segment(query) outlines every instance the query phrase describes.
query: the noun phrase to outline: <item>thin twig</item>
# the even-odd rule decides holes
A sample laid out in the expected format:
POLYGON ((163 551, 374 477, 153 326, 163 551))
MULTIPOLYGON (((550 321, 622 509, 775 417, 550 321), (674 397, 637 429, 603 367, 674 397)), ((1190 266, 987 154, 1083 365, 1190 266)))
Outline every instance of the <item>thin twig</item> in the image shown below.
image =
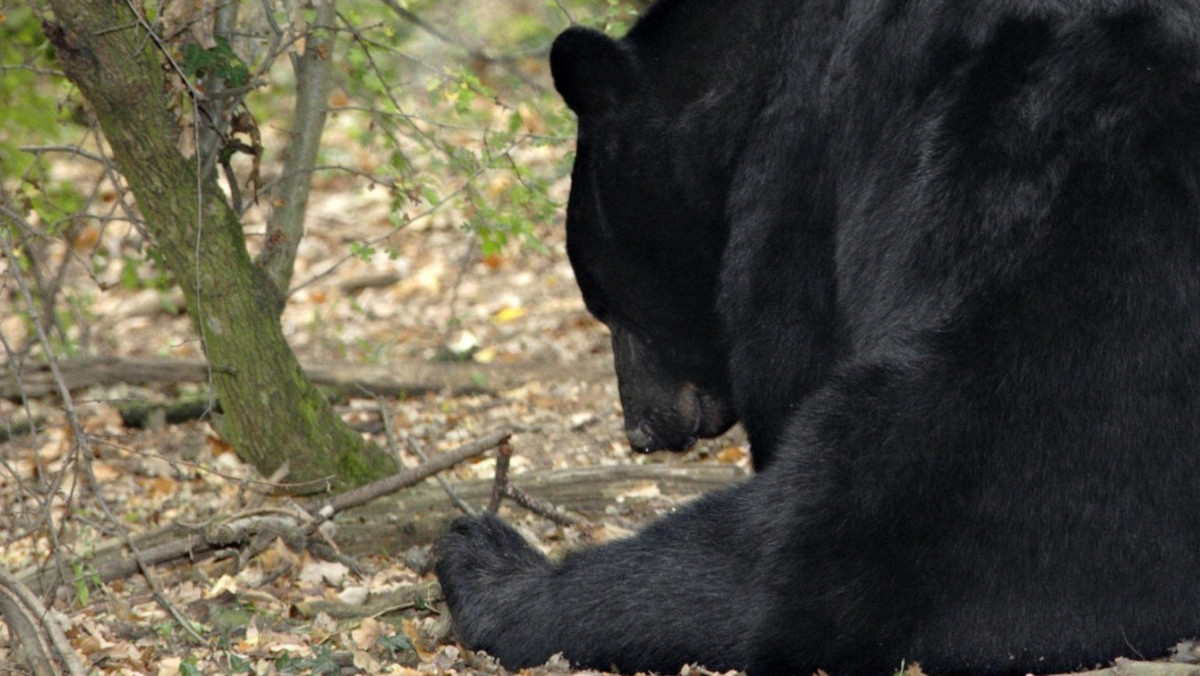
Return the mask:
MULTIPOLYGON (((18 293, 28 312, 30 321, 34 328, 37 341, 41 344, 57 388, 65 396, 62 401, 73 435, 72 453, 76 454, 87 443, 82 427, 79 423, 69 391, 65 388, 57 360, 43 328, 40 316, 41 308, 34 303, 32 293, 23 275, 14 274, 18 293)), ((51 512, 51 501, 47 498, 38 498, 37 502, 50 536, 52 549, 56 554, 61 547, 58 537, 61 526, 55 528, 55 520, 51 512)), ((8 260, 10 269, 15 271, 21 269, 11 243, 11 230, 0 230, 0 249, 8 260)), ((57 495, 62 487, 66 471, 50 474, 54 477, 44 496, 57 495)), ((65 579, 69 577, 63 567, 61 557, 54 556, 58 574, 65 579)), ((46 476, 40 452, 36 452, 35 457, 39 476, 46 476)), ((3 187, 3 183, 0 179, 0 201, 9 202, 3 187)))
POLYGON ((487 511, 493 513, 497 511, 504 496, 505 490, 509 485, 508 475, 512 454, 512 449, 510 444, 506 442, 501 444, 498 449, 492 492, 487 511))
POLYGON ((6 217, 13 224, 32 235, 41 238, 49 238, 50 236, 42 230, 31 224, 19 213, 9 208, 3 204, 0 204, 0 214, 6 217))
POLYGON ((574 527, 587 527, 591 525, 588 521, 569 515, 551 503, 532 497, 512 484, 509 479, 509 466, 513 451, 507 440, 499 445, 491 497, 487 511, 494 513, 498 510, 502 499, 507 497, 528 510, 561 526, 574 527))
POLYGON ((404 7, 396 0, 382 0, 384 4, 401 18, 415 26, 441 42, 460 48, 472 59, 488 63, 503 63, 515 60, 521 56, 497 56, 489 54, 478 48, 470 45, 442 31, 412 11, 404 7))
POLYGON ((372 483, 340 494, 320 503, 310 511, 320 517, 311 528, 315 528, 321 522, 346 509, 364 504, 377 498, 416 484, 425 479, 468 459, 476 457, 508 440, 513 432, 506 430, 499 430, 486 435, 449 452, 440 454, 418 467, 410 469, 372 483))
POLYGON ((27 145, 19 147, 19 150, 33 154, 59 153, 63 153, 84 158, 98 163, 107 165, 111 164, 111 160, 107 157, 84 150, 80 146, 62 145, 27 145))
POLYGON ((561 0, 554 0, 556 5, 567 19, 571 25, 575 25, 576 22, 570 13, 561 0))
MULTIPOLYGON (((33 321, 37 338, 47 356, 47 361, 54 379, 72 433, 74 455, 80 459, 80 464, 91 487, 94 499, 130 550, 159 605, 170 614, 193 639, 200 643, 205 642, 182 613, 164 595, 160 584, 148 565, 141 558, 140 550, 120 521, 112 512, 100 492, 100 485, 93 472, 92 459, 93 455, 87 434, 79 420, 72 396, 63 378, 49 340, 39 321, 33 321)), ((37 312, 29 287, 20 275, 16 275, 18 289, 24 303, 31 313, 37 312)), ((0 236, 0 247, 7 258, 13 263, 16 259, 7 236, 0 236)))
MULTIPOLYGON (((453 504, 458 507, 461 511, 470 516, 476 516, 478 511, 463 499, 445 477, 441 473, 434 475, 435 478, 449 497, 453 504)), ((408 436, 407 441, 410 450, 425 462, 429 461, 428 457, 414 438, 408 436)))
POLYGON ((504 489, 504 496, 513 500, 524 508, 561 526, 585 528, 593 525, 587 520, 569 515, 553 504, 533 497, 511 484, 507 484, 504 489))

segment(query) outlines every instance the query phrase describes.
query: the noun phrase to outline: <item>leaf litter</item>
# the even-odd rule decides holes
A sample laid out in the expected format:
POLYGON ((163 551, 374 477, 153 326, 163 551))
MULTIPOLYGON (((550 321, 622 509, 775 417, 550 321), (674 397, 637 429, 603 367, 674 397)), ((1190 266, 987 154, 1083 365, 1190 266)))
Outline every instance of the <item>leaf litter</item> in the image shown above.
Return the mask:
MULTIPOLYGON (((206 394, 204 384, 163 382, 150 385, 111 383, 73 392, 76 413, 90 441, 91 457, 81 458, 60 404, 54 397, 0 402, 0 431, 25 420, 37 420, 36 431, 0 443, 0 568, 18 575, 56 569, 70 581, 44 602, 89 672, 97 675, 320 674, 506 674, 491 658, 456 645, 432 570, 432 536, 394 555, 338 556, 338 532, 321 533, 333 555, 318 556, 282 535, 257 546, 256 554, 151 566, 156 585, 135 572, 104 582, 97 571, 98 554, 127 531, 132 537, 176 524, 202 529, 242 511, 295 509, 289 498, 262 494, 263 481, 205 420, 126 428, 118 409, 129 401, 164 401, 189 393, 206 394), (199 641, 166 608, 176 608, 199 641), (112 523, 101 503, 121 522, 112 523)), ((380 445, 390 444, 407 467, 501 426, 514 430, 509 474, 516 485, 535 473, 624 466, 714 464, 748 469, 745 439, 739 432, 701 443, 688 454, 633 455, 625 442, 607 331, 586 313, 565 255, 562 216, 532 226, 539 248, 511 241, 484 255, 478 239, 462 227, 469 215, 453 205, 396 229, 392 195, 353 175, 319 174, 310 199, 307 234, 299 245, 292 292, 280 322, 295 352, 304 364, 394 364, 459 359, 481 364, 553 364, 556 374, 487 394, 454 395, 446 391, 403 398, 354 395, 337 402, 343 417, 380 445), (602 377, 582 377, 581 364, 599 364, 602 377), (369 252, 361 242, 384 243, 369 252)), ((72 243, 47 242, 46 261, 53 265, 92 250, 111 254, 67 269, 61 283, 79 321, 71 330, 80 353, 138 359, 149 356, 199 360, 202 352, 177 290, 122 285, 127 253, 143 246, 128 230, 84 228, 72 243)), ((665 496, 653 482, 637 484, 588 517, 587 526, 562 526, 506 501, 500 512, 549 556, 631 533, 646 521, 675 507, 684 496, 665 496)), ((568 186, 568 146, 537 144, 510 149, 511 162, 550 177, 549 197, 565 205, 568 186)), ((442 473, 451 484, 490 479, 497 469, 491 454, 442 473)), ((95 167, 67 158, 52 166, 56 179, 86 185, 98 181, 95 167)), ((0 666, 20 665, 10 628, 0 621, 0 666)), ((17 344, 27 329, 16 316, 0 312, 0 335, 17 344)), ((245 215, 249 245, 255 246, 267 212, 260 204, 245 215)), ((354 130, 334 120, 327 131, 327 146, 358 147, 347 140, 354 130)), ((528 676, 581 673, 557 656, 528 676)), ((511 177, 501 173, 483 191, 493 198, 513 188, 511 177)), ((531 132, 544 133, 537 114, 518 106, 531 132)), ((393 514, 400 531, 420 515, 393 514)), ((153 262, 142 260, 139 274, 154 277, 153 262)), ((264 129, 264 144, 274 148, 276 130, 264 129)), ((689 666, 687 676, 705 676, 711 672, 689 666)), ((364 171, 374 158, 359 156, 364 171)))
MULTIPOLYGON (((480 674, 507 673, 487 657, 456 645, 431 571, 430 541, 401 557, 364 557, 357 572, 347 562, 323 560, 278 538, 244 563, 232 558, 154 567, 166 602, 178 608, 205 641, 189 639, 140 574, 100 583, 90 568, 93 554, 116 536, 89 499, 93 492, 113 507, 131 535, 176 523, 204 524, 257 504, 286 508, 287 498, 263 497, 254 488, 257 477, 205 421, 138 429, 125 428, 116 407, 129 399, 166 400, 195 385, 166 383, 152 386, 106 385, 75 393, 77 413, 92 442, 91 472, 97 485, 85 485, 65 419, 53 398, 0 405, 0 417, 14 422, 31 414, 43 421, 37 434, 17 437, 0 446, 0 514, 0 566, 12 572, 50 565, 52 551, 69 551, 74 583, 59 593, 51 610, 86 666, 96 674, 480 674)), ((379 363, 438 359, 458 331, 474 343, 467 358, 480 363, 549 363, 561 365, 561 375, 492 394, 453 396, 445 393, 381 400, 366 394, 338 402, 344 417, 382 445, 389 442, 381 423, 386 417, 400 457, 408 467, 421 463, 411 446, 436 454, 502 425, 515 430, 511 476, 518 485, 526 472, 638 464, 748 464, 744 439, 738 433, 704 443, 688 454, 633 455, 625 443, 606 330, 584 310, 565 256, 561 221, 539 225, 537 235, 547 252, 509 243, 499 254, 482 257, 475 242, 448 218, 405 229, 396 242, 399 257, 346 262, 291 297, 282 321, 302 363, 379 363), (577 379, 575 364, 604 362, 605 378, 577 379), (391 283, 376 281, 382 271, 391 283)), ((92 352, 134 358, 146 355, 199 358, 188 320, 171 309, 177 305, 116 286, 94 297, 89 338, 92 352)), ((343 254, 349 228, 355 238, 383 235, 391 228, 385 208, 366 191, 335 178, 314 185, 313 214, 331 221, 311 230, 298 254, 297 279, 328 267, 343 254)), ((501 512, 550 555, 633 532, 640 524, 678 504, 649 484, 636 486, 602 513, 588 515, 595 528, 562 527, 507 502, 501 512)), ((487 457, 444 473, 451 482, 490 478, 496 458, 487 457)), ((16 664, 10 629, 0 623, 0 664, 16 664)), ((578 673, 558 657, 527 675, 578 673)), ((566 178, 554 189, 565 202, 566 178)))

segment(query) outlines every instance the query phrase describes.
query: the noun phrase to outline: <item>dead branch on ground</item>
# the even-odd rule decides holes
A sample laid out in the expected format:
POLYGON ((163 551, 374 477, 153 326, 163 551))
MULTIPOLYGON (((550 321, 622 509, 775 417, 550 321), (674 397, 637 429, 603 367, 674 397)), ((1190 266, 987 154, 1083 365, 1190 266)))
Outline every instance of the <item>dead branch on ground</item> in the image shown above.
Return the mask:
MULTIPOLYGON (((538 514, 562 524, 554 515, 563 514, 563 506, 574 514, 603 514, 614 509, 639 510, 657 500, 676 501, 726 486, 745 476, 743 470, 731 465, 690 464, 686 465, 635 465, 585 468, 525 473, 520 476, 526 498, 510 497, 538 514)), ((390 495, 386 491, 367 487, 357 496, 329 506, 336 518, 330 524, 340 552, 348 556, 382 555, 400 558, 410 547, 430 544, 460 512, 447 498, 441 487, 429 481, 390 495)), ((145 565, 153 566, 192 561, 237 557, 258 536, 271 543, 277 536, 294 549, 302 549, 309 538, 308 529, 327 502, 308 510, 286 510, 262 508, 213 524, 171 524, 135 538, 145 565)), ((102 582, 130 577, 140 570, 122 541, 98 547, 85 569, 102 582)), ((405 472, 403 482, 393 477, 383 481, 406 484, 418 475, 430 476, 452 464, 446 456, 470 459, 491 449, 479 447, 491 437, 464 446, 405 472)), ((72 570, 70 565, 33 567, 17 573, 19 578, 39 595, 64 584, 71 589, 76 581, 59 577, 58 570, 72 570)), ((467 502, 481 506, 489 500, 494 486, 493 478, 464 480, 455 484, 456 493, 467 502)))
POLYGON ((36 676, 56 676, 64 670, 72 676, 83 676, 86 672, 55 618, 29 589, 5 570, 0 568, 0 613, 19 645, 16 653, 29 667, 36 676))
MULTIPOLYGON (((165 530, 171 534, 164 542, 153 539, 125 539, 97 552, 92 570, 102 583, 130 576, 138 572, 145 574, 150 567, 180 561, 189 561, 236 556, 248 547, 261 547, 279 537, 296 549, 308 548, 310 538, 317 533, 322 524, 341 512, 414 485, 465 460, 479 456, 509 439, 512 432, 502 430, 491 433, 411 469, 303 508, 288 509, 262 508, 234 515, 217 523, 186 525, 180 524, 165 530), (101 551, 109 553, 102 557, 101 551)), ((58 568, 40 567, 23 572, 20 577, 24 583, 42 593, 63 584, 73 584, 75 580, 63 580, 57 571, 73 569, 69 564, 58 568)), ((151 534, 161 536, 164 530, 151 534)))
MULTIPOLYGON (((349 393, 358 392, 363 388, 382 396, 410 396, 433 392, 447 392, 455 394, 496 393, 532 382, 561 380, 566 376, 582 381, 599 381, 612 376, 611 366, 601 360, 567 365, 553 363, 403 362, 377 366, 361 364, 304 365, 305 372, 315 384, 349 393)), ((203 383, 208 381, 210 365, 201 360, 104 357, 85 357, 58 361, 57 365, 64 385, 71 392, 88 387, 119 383, 142 385, 187 382, 203 383)), ((0 365, 0 398, 11 399, 24 395, 30 399, 59 394, 48 365, 25 362, 16 373, 13 365, 0 365)), ((221 364, 212 364, 211 369, 221 370, 221 364)))

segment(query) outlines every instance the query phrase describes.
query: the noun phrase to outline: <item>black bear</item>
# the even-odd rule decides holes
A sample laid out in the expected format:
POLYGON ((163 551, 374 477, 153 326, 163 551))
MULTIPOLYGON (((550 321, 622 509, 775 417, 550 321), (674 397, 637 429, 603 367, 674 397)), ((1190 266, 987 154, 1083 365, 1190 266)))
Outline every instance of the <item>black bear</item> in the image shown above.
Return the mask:
POLYGON ((1016 674, 1089 668, 1122 655, 1153 657, 1200 631, 1200 1, 1196 0, 662 0, 620 41, 572 28, 557 39, 550 55, 556 86, 579 119, 578 149, 568 212, 568 251, 589 309, 610 327, 628 363, 645 363, 636 392, 679 414, 647 420, 644 434, 675 443, 715 431, 739 415, 769 459, 763 472, 653 523, 637 536, 548 561, 494 516, 459 520, 438 544, 438 574, 461 640, 514 668, 537 664, 558 652, 581 667, 674 672, 690 662, 760 674, 883 674, 916 660, 930 673, 1016 674))

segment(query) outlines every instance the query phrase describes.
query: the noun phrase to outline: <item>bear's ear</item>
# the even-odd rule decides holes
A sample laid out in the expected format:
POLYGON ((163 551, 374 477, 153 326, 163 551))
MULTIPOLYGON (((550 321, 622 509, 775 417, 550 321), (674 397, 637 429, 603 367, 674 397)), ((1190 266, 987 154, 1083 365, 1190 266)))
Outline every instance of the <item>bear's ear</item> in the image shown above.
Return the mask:
POLYGON ((597 31, 573 26, 560 34, 553 43, 550 56, 550 64, 555 86, 568 106, 580 116, 604 112, 621 103, 626 93, 634 87, 636 68, 633 58, 622 44, 597 31))

